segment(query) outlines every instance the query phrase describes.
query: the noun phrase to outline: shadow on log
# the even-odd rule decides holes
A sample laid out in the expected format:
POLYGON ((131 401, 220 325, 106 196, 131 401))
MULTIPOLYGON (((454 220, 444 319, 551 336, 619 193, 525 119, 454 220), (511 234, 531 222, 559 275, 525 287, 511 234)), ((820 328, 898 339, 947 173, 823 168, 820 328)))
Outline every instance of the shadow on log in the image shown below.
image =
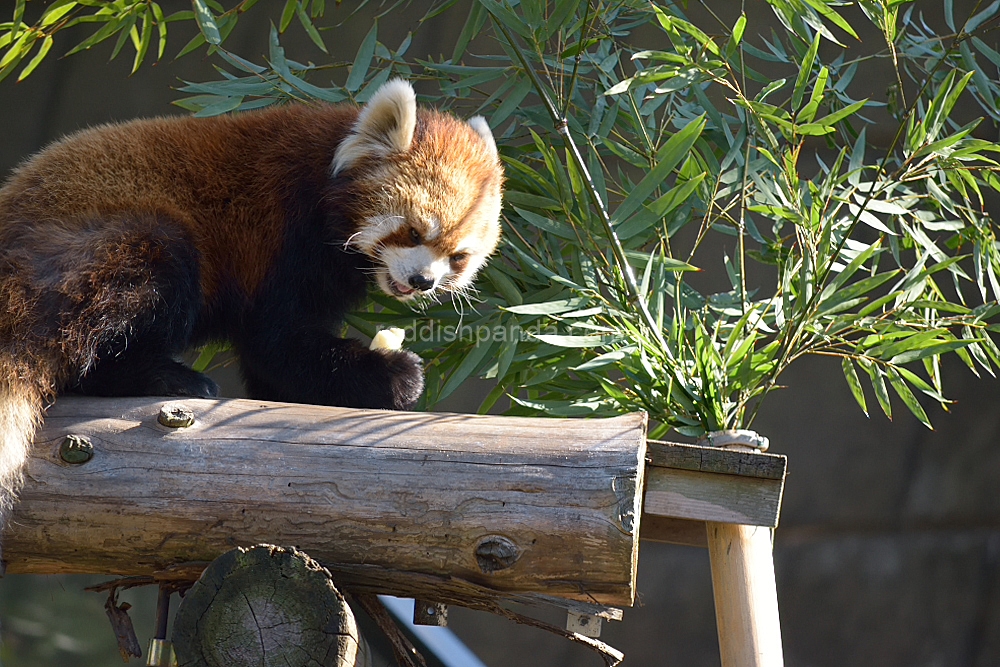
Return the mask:
POLYGON ((179 667, 306 667, 313 664, 334 667, 370 667, 370 652, 359 632, 352 611, 321 565, 298 550, 278 547, 256 546, 249 549, 235 549, 216 559, 184 597, 174 620, 172 639, 179 667))

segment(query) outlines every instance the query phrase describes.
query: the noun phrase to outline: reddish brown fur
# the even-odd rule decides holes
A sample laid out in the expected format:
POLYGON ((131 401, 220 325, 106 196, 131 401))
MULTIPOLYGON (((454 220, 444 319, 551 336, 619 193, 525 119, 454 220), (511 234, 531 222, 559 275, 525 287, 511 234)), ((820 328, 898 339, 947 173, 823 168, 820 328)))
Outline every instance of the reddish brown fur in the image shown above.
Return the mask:
POLYGON ((407 222, 389 239, 374 239, 377 244, 406 244, 412 227, 425 236, 438 229, 426 243, 446 255, 474 237, 479 263, 496 247, 502 171, 491 139, 485 142, 469 124, 433 111, 418 111, 412 149, 350 162, 343 175, 331 176, 331 160, 359 117, 359 110, 349 106, 289 105, 243 114, 204 119, 168 118, 137 121, 85 130, 50 146, 18 168, 0 191, 0 519, 13 500, 26 450, 44 403, 64 388, 90 380, 118 385, 117 371, 148 356, 170 374, 174 345, 225 337, 237 348, 247 384, 258 397, 374 407, 409 408, 419 395, 424 380, 419 358, 407 351, 379 354, 330 333, 330 326, 365 293, 365 276, 376 256, 359 257, 348 241, 370 217, 391 212, 407 222), (281 377, 292 367, 306 381, 281 377), (328 223, 336 234, 324 235, 328 223))
POLYGON ((0 193, 0 238, 11 224, 42 223, 46 231, 37 241, 48 245, 69 241, 80 227, 95 219, 136 213, 163 214, 184 225, 205 257, 202 284, 206 299, 210 302, 222 275, 238 277, 241 288, 252 295, 281 245, 285 215, 278 197, 285 187, 290 167, 313 178, 326 178, 328 171, 327 156, 346 134, 358 111, 352 107, 287 105, 252 114, 222 116, 208 119, 170 118, 143 120, 86 130, 49 147, 16 172, 0 193), (49 236, 57 230, 66 233, 65 240, 49 236), (307 149, 328 145, 328 152, 307 149), (303 156, 313 157, 314 163, 302 163, 303 156), (188 158, 197 154, 197 165, 188 158))

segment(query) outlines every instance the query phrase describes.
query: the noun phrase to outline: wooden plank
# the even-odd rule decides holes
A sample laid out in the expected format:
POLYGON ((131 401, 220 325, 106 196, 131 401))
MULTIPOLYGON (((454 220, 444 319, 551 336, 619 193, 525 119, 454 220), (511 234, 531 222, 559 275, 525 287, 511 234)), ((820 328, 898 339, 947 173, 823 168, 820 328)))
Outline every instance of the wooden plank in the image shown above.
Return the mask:
POLYGON ((722 667, 782 667, 783 657, 772 553, 771 531, 766 527, 708 523, 707 529, 722 667))
POLYGON ((323 563, 378 592, 393 592, 451 602, 472 590, 559 597, 610 605, 630 605, 633 600, 645 454, 645 414, 602 420, 567 420, 356 410, 238 400, 180 400, 196 414, 194 426, 172 429, 156 422, 164 398, 106 399, 63 397, 50 409, 27 466, 25 487, 3 542, 9 572, 144 575, 192 561, 209 561, 232 548, 264 542, 296 546, 323 563), (69 435, 85 436, 93 442, 94 458, 73 466, 59 459, 60 443, 69 435), (428 594, 428 580, 441 595, 428 594))
POLYGON ((782 480, 786 473, 787 457, 783 455, 742 451, 721 448, 650 440, 647 449, 647 464, 654 466, 776 480, 782 480))
POLYGON ((644 514, 641 522, 640 539, 644 541, 660 542, 705 548, 707 547, 706 524, 702 521, 644 514))
POLYGON ((643 514, 686 519, 774 527, 778 523, 784 479, 774 479, 649 466, 646 473, 646 484, 643 514))

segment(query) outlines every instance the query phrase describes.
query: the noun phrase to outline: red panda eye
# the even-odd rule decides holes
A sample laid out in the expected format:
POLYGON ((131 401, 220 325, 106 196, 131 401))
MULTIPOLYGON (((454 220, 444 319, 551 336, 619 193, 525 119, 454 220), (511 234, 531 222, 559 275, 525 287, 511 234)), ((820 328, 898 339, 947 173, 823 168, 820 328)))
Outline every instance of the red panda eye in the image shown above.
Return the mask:
POLYGON ((421 235, 416 229, 411 227, 410 230, 410 237, 412 242, 416 245, 420 245, 422 241, 421 235))
POLYGON ((468 254, 463 252, 458 253, 450 255, 450 262, 454 264, 458 264, 463 262, 468 259, 468 254))

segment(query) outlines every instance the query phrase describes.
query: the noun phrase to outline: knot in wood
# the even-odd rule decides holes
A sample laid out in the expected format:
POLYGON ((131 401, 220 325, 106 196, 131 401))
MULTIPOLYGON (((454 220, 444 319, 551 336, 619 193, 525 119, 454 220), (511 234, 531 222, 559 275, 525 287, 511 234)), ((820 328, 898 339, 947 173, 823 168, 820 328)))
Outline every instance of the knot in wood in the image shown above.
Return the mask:
POLYGON ((76 465, 85 463, 93 458, 94 450, 93 444, 88 437, 77 435, 67 435, 60 444, 59 455, 61 460, 66 463, 76 465))
POLYGON ((475 556, 480 569, 486 574, 509 568, 520 558, 522 551, 516 544, 506 537, 498 535, 490 535, 481 539, 475 550, 475 556))
POLYGON ((171 428, 181 428, 190 426, 194 423, 195 419, 193 411, 182 405, 178 404, 166 404, 161 407, 158 417, 158 422, 162 425, 171 428))

